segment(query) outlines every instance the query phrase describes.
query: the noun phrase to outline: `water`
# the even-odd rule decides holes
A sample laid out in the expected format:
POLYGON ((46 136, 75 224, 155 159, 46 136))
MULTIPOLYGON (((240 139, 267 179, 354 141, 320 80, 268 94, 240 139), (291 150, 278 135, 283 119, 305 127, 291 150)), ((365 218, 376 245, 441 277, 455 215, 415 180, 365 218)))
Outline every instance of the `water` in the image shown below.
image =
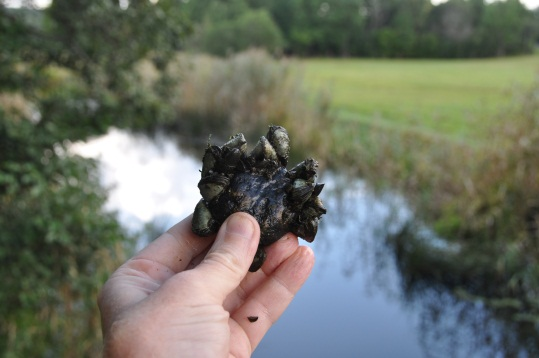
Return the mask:
MULTIPOLYGON (((387 244, 386 238, 397 231, 412 218, 405 202, 397 194, 373 195, 361 180, 348 178, 332 173, 323 173, 319 181, 327 184, 321 196, 329 212, 324 216, 316 240, 311 244, 316 256, 316 263, 311 276, 282 317, 271 329, 260 344, 253 356, 257 358, 274 357, 477 357, 529 356, 521 343, 530 337, 517 326, 495 318, 479 302, 459 300, 444 288, 431 283, 420 283, 411 284, 404 279, 393 248, 387 244)), ((107 135, 89 142, 75 144, 72 150, 85 156, 100 158, 104 185, 112 187, 108 207, 119 212, 123 225, 133 232, 142 229, 145 223, 155 221, 164 229, 190 214, 200 197, 197 186, 201 161, 179 150, 172 140, 162 137, 156 140, 135 136, 113 129, 107 135)))
POLYGON ((172 140, 163 138, 154 141, 144 136, 135 136, 112 128, 107 135, 93 140, 87 143, 77 143, 72 146, 73 151, 83 156, 99 159, 103 184, 111 189, 107 205, 108 209, 118 211, 122 223, 131 231, 135 232, 143 227, 145 223, 157 220, 162 226, 170 226, 191 213, 200 198, 197 186, 200 176, 200 160, 182 153, 177 147, 172 140))

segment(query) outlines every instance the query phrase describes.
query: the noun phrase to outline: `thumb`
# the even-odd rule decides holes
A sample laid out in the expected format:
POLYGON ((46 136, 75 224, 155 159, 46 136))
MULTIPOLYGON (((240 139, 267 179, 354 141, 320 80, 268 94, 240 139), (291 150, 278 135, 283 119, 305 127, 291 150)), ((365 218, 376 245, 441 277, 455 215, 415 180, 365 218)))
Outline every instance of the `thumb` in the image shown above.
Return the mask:
POLYGON ((224 300, 240 283, 247 273, 248 269, 251 264, 257 249, 260 237, 260 229, 256 220, 249 214, 240 212, 232 214, 222 225, 217 235, 215 242, 202 262, 193 270, 203 284, 203 288, 206 294, 215 299, 215 303, 221 304, 224 300))

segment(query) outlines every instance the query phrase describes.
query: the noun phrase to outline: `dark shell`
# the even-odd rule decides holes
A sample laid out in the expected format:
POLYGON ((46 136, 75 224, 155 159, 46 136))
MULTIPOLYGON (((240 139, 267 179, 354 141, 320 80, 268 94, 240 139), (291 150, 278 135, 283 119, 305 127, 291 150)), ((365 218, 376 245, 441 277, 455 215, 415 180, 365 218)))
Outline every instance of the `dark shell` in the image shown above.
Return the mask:
POLYGON ((217 173, 215 174, 211 174, 201 179, 198 185, 201 194, 203 198, 207 203, 211 201, 218 196, 229 186, 230 182, 229 178, 227 176, 217 173))
POLYGON ((260 225, 261 233, 259 248, 250 270, 255 271, 262 266, 266 256, 264 248, 278 240, 287 232, 291 232, 310 242, 314 240, 320 219, 326 210, 318 196, 322 190, 324 184, 316 184, 318 164, 313 158, 307 159, 288 171, 286 167, 289 154, 289 139, 286 130, 279 126, 271 126, 266 136, 262 136, 251 152, 247 155, 246 144, 243 134, 237 134, 221 147, 208 145, 203 158, 202 177, 198 185, 203 198, 196 207, 193 219, 192 229, 195 234, 205 236, 215 233, 228 216, 235 212, 246 212, 254 216, 260 225))
POLYGON ((247 317, 249 322, 253 323, 257 321, 258 320, 258 316, 249 316, 247 317))

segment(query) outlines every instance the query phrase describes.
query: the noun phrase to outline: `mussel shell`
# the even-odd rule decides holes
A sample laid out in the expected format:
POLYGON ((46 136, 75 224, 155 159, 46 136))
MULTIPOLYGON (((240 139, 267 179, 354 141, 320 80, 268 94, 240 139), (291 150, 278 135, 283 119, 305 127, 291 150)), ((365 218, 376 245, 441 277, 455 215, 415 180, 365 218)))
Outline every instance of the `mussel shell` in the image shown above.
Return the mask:
POLYGON ((256 272, 262 265, 266 259, 267 255, 265 249, 261 246, 259 246, 253 260, 251 266, 250 264, 249 271, 252 272, 256 272))
POLYGON ((322 214, 326 214, 327 213, 327 209, 325 208, 321 199, 317 196, 316 197, 312 197, 313 206, 319 215, 319 218, 322 214))
POLYGON ((311 196, 311 197, 306 203, 304 207, 304 211, 303 212, 305 216, 312 217, 316 217, 320 218, 322 214, 326 214, 327 211, 323 204, 321 200, 318 196, 311 196))
POLYGON ((290 140, 286 129, 280 126, 271 126, 267 134, 267 138, 268 140, 274 148, 280 160, 282 165, 285 166, 288 162, 289 155, 290 149, 290 140))
POLYGON ((214 170, 216 164, 221 155, 221 148, 217 146, 212 145, 207 148, 204 154, 202 161, 203 165, 202 166, 201 176, 204 177, 208 175, 212 170, 214 170))
POLYGON ((266 137, 262 136, 253 149, 250 154, 250 156, 257 161, 263 161, 265 160, 277 162, 278 160, 277 154, 274 148, 267 139, 266 137))
POLYGON ((227 173, 229 174, 233 172, 238 164, 241 158, 242 154, 241 150, 236 148, 232 148, 224 147, 221 153, 221 161, 215 165, 218 172, 223 173, 227 173))
POLYGON ((198 184, 199 189, 202 196, 207 202, 211 202, 215 198, 219 196, 223 191, 229 185, 230 181, 228 177, 224 175, 220 174, 212 174, 201 179, 198 184))
POLYGON ((203 236, 208 236, 218 231, 219 225, 213 218, 210 212, 205 204, 203 199, 201 199, 196 206, 193 214, 192 225, 192 230, 196 235, 203 236))
POLYGON ((310 182, 314 182, 317 178, 318 162, 311 158, 309 158, 298 164, 289 171, 289 177, 292 179, 300 178, 306 180, 310 182))
POLYGON ((324 187, 325 184, 316 184, 313 191, 313 196, 318 196, 321 192, 324 187))
POLYGON ((224 144, 223 147, 231 148, 232 149, 234 148, 239 150, 243 153, 245 153, 247 145, 247 141, 242 133, 238 133, 230 138, 229 141, 224 144))
POLYGON ((311 196, 315 187, 314 188, 314 184, 310 183, 303 179, 297 179, 292 183, 292 188, 290 193, 290 197, 293 203, 300 206, 308 200, 311 196))
POLYGON ((294 233, 308 242, 313 242, 318 230, 319 220, 316 216, 313 218, 307 218, 292 226, 292 229, 294 233))

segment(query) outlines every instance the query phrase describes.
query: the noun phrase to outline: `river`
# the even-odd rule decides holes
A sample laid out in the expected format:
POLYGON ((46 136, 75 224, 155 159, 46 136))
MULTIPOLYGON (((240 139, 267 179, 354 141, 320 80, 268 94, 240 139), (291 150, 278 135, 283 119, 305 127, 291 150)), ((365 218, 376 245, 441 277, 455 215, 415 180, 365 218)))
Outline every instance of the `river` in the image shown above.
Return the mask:
MULTIPOLYGON (((529 353, 517 328, 496 318, 478 301, 461 301, 445 288, 432 284, 409 285, 401 272, 395 251, 387 242, 386 238, 412 219, 405 201, 395 193, 373 194, 361 179, 347 177, 331 172, 323 172, 318 180, 327 184, 321 196, 329 212, 323 218, 315 241, 310 245, 316 254, 316 263, 311 276, 287 310, 265 337, 252 356, 257 358, 274 357, 500 357, 505 356, 528 357, 529 353)), ((201 160, 181 150, 172 139, 162 136, 152 139, 112 129, 106 136, 73 145, 73 151, 82 155, 99 159, 103 183, 111 188, 108 204, 109 209, 118 211, 121 222, 131 232, 138 232, 150 221, 164 229, 190 214, 200 197, 197 186, 200 175, 201 160)), ((202 143, 199 150, 201 158, 204 148, 202 143)), ((141 238, 139 247, 146 243, 141 238)))

